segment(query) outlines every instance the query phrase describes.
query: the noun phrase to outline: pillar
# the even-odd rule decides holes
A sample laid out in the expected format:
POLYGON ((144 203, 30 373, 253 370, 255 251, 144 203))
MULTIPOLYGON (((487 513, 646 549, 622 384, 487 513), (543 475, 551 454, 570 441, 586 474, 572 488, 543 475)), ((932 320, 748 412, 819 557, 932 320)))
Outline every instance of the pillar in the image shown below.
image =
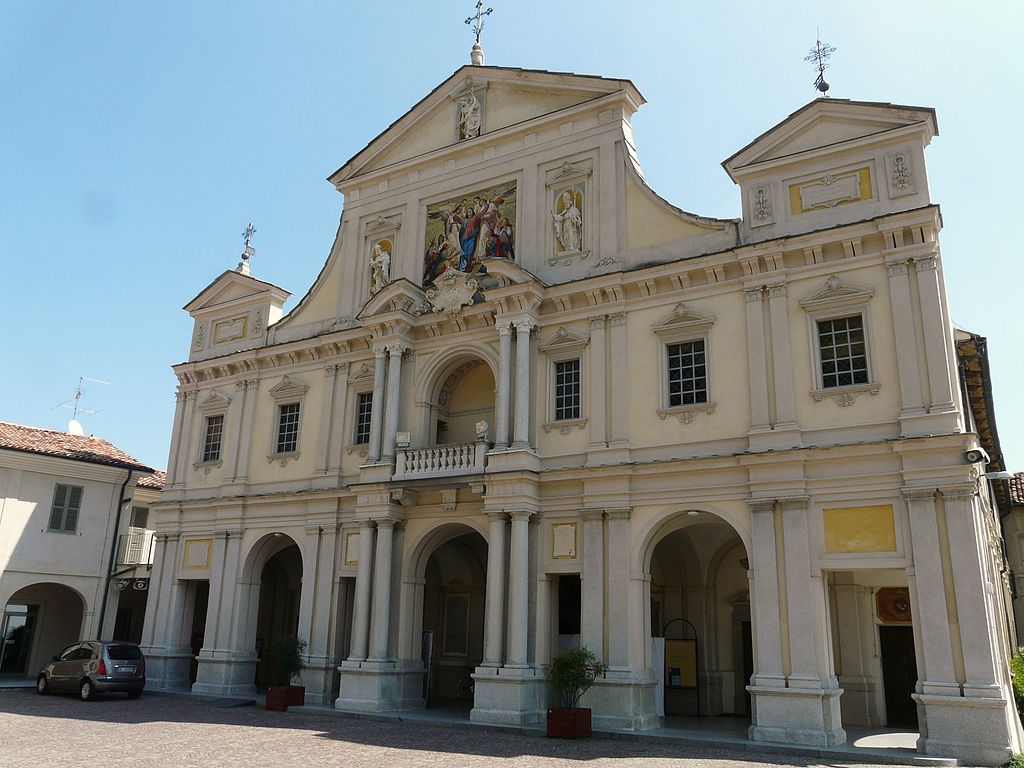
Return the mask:
POLYGON ((631 510, 627 508, 605 510, 607 521, 607 578, 608 588, 606 608, 608 625, 607 661, 610 673, 627 674, 630 667, 629 629, 637 619, 630 616, 629 607, 630 572, 629 565, 629 523, 631 510))
POLYGON ((180 429, 177 439, 178 451, 175 467, 178 475, 174 480, 176 485, 183 485, 186 480, 188 468, 190 464, 192 436, 195 427, 194 422, 195 405, 198 393, 196 390, 187 390, 182 393, 184 398, 184 405, 180 429))
POLYGON ((374 346, 375 363, 369 444, 367 462, 371 464, 379 463, 381 456, 381 440, 382 416, 384 409, 384 391, 386 371, 386 357, 388 353, 387 348, 382 345, 374 346))
POLYGON ((776 427, 795 427, 796 421, 794 393, 793 368, 790 340, 790 330, 787 299, 787 285, 783 283, 768 287, 768 299, 771 322, 771 344, 775 407, 775 416, 774 420, 776 427))
POLYGON ((182 427, 185 401, 185 394, 182 390, 175 393, 175 407, 172 431, 172 441, 169 451, 166 475, 168 488, 173 487, 177 484, 178 462, 178 455, 180 448, 180 440, 183 431, 182 427))
POLYGON ((509 573, 508 608, 508 639, 506 667, 519 668, 528 668, 528 628, 529 574, 529 526, 530 512, 520 511, 512 513, 509 573))
POLYGON ((590 447, 595 448, 604 448, 607 444, 607 396, 606 325, 607 319, 605 315, 590 318, 590 373, 589 384, 590 447))
POLYGON ((583 534, 581 586, 582 590, 581 644, 594 652, 598 659, 604 660, 604 515, 602 511, 588 511, 583 513, 583 534))
POLYGON ((325 467, 328 473, 340 473, 342 464, 342 456, 346 427, 344 419, 348 394, 348 379, 350 368, 350 363, 342 363, 336 366, 337 371, 334 377, 334 389, 333 406, 331 414, 331 427, 325 467))
POLYGON ((379 662, 389 660, 389 639, 390 627, 393 536, 395 521, 387 518, 377 521, 377 535, 374 568, 372 598, 372 612, 370 630, 370 651, 369 660, 379 662))
POLYGON ((515 322, 516 334, 516 371, 514 440, 513 447, 521 449, 530 447, 530 387, 531 373, 530 334, 535 325, 532 320, 519 320, 515 322))
POLYGON ((766 357, 767 343, 764 324, 763 291, 760 287, 744 289, 746 312, 747 346, 751 418, 751 429, 756 430, 769 428, 770 422, 766 357))
POLYGON ((248 470, 250 465, 251 449, 253 438, 253 432, 258 395, 259 379, 251 379, 244 382, 245 390, 243 401, 242 417, 238 442, 238 450, 236 468, 232 482, 239 483, 244 483, 248 481, 248 470))
POLYGON ((946 346, 946 336, 944 331, 946 320, 942 305, 943 298, 937 268, 937 259, 933 256, 914 261, 916 271, 920 308, 923 326, 931 411, 950 411, 954 409, 951 375, 946 346))
POLYGON ((399 412, 399 400, 401 385, 401 368, 402 358, 407 349, 404 345, 398 344, 388 345, 388 352, 389 356, 386 395, 386 403, 384 415, 383 461, 393 463, 396 455, 396 440, 399 412))
POLYGON ((370 614, 371 586, 373 559, 376 533, 375 522, 365 519, 360 525, 359 540, 359 550, 355 591, 353 626, 351 638, 349 659, 353 661, 364 661, 367 657, 370 614))
POLYGON ((503 512, 490 513, 487 566, 483 666, 488 667, 500 667, 503 661, 504 637, 507 515, 503 512))
POLYGON ((908 264, 906 260, 888 264, 889 292, 896 346, 901 402, 901 416, 924 414, 920 373, 918 348, 908 272, 908 264))
POLYGON ((610 401, 618 406, 611 409, 611 420, 608 441, 610 445, 624 445, 628 443, 629 411, 627 405, 629 401, 628 387, 630 370, 628 360, 627 317, 625 313, 609 314, 609 333, 610 357, 613 362, 610 372, 610 401))
POLYGON ((512 323, 507 320, 501 320, 494 323, 499 335, 499 360, 497 390, 495 408, 495 434, 496 448, 501 449, 509 448, 509 426, 511 383, 512 323))

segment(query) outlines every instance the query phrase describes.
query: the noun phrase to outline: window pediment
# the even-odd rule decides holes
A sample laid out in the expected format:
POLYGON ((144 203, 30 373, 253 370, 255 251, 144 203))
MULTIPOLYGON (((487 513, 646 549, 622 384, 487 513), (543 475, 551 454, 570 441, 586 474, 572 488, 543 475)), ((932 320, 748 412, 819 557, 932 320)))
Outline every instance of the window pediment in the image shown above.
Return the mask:
POLYGON ((702 332, 709 329, 716 319, 714 315, 703 313, 681 302, 675 305, 671 313, 664 319, 652 327, 653 331, 660 336, 672 335, 681 332, 702 332))
POLYGON ((279 383, 269 390, 269 394, 278 402, 289 400, 301 399, 309 389, 308 385, 292 379, 286 375, 279 383))
POLYGON ((539 348, 541 352, 549 353, 567 351, 579 351, 586 347, 589 343, 589 338, 588 336, 569 329, 563 326, 558 329, 547 342, 543 343, 539 348))
POLYGON ((874 293, 873 289, 843 283, 837 275, 832 275, 826 281, 824 288, 799 302, 801 307, 805 310, 812 313, 819 310, 830 310, 834 308, 854 307, 862 306, 870 301, 874 293))
POLYGON ((231 398, 222 394, 213 389, 203 400, 198 403, 199 410, 205 413, 213 413, 226 410, 231 402, 231 398))

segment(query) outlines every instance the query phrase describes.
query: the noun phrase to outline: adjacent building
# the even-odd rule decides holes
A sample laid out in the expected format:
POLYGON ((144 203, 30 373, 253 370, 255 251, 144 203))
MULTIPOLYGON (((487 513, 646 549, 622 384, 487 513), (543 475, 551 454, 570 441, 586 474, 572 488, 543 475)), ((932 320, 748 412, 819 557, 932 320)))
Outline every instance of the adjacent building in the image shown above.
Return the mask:
POLYGON ((542 722, 549 697, 543 667, 563 649, 585 644, 609 667, 585 699, 599 728, 645 730, 678 713, 747 716, 752 740, 832 745, 845 741, 847 725, 914 727, 921 751, 996 765, 1020 748, 1020 727, 1009 690, 1005 606, 985 463, 964 396, 943 276, 939 209, 930 197, 924 151, 939 130, 930 108, 821 98, 802 107, 722 163, 739 190, 741 218, 719 219, 682 211, 648 187, 638 162, 630 121, 645 99, 631 81, 477 64, 459 69, 329 177, 346 199, 336 240, 321 274, 291 312, 282 314, 288 291, 252 277, 247 260, 221 275, 185 307, 195 321, 186 361, 174 366, 179 385, 167 480, 155 525, 159 538, 144 637, 152 684, 222 695, 248 693, 279 678, 268 649, 290 637, 308 641, 307 700, 353 711, 401 710, 462 698, 474 680, 470 718, 509 725, 542 722))
POLYGON ((33 677, 50 657, 77 640, 103 638, 140 641, 148 591, 153 538, 149 522, 149 507, 158 500, 164 476, 101 438, 0 422, 0 604, 3 608, 0 655, 0 676, 33 677))

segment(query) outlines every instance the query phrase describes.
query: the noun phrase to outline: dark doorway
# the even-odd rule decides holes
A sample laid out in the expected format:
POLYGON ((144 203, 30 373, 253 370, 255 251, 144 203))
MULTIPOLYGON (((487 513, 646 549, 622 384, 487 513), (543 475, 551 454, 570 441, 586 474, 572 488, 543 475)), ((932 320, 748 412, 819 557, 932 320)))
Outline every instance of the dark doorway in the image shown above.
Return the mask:
POLYGON ((912 626, 879 626, 879 632, 884 694, 887 716, 887 725, 918 728, 917 708, 912 696, 915 690, 917 679, 916 657, 912 626))
POLYGON ((743 686, 744 698, 745 706, 744 713, 751 714, 751 695, 746 686, 752 685, 753 667, 752 623, 749 621, 742 621, 742 638, 743 686))
POLYGON ((256 644, 258 660, 255 683, 261 691, 270 685, 287 685, 291 682, 287 673, 281 670, 276 657, 278 648, 281 644, 297 639, 299 603, 302 573, 302 562, 299 547, 292 542, 268 559, 262 570, 259 597, 256 644))
POLYGON ((562 653, 568 650, 580 647, 581 637, 582 600, 581 595, 581 578, 579 574, 563 574, 558 577, 557 584, 557 611, 558 653, 562 653))
POLYGON ((197 658, 202 648, 204 640, 209 594, 209 581, 197 581, 191 583, 189 588, 195 589, 190 638, 191 656, 189 677, 190 683, 196 683, 198 664, 197 658))
POLYGON ((27 670, 27 664, 32 644, 32 640, 38 614, 38 605, 9 604, 2 615, 2 626, 0 626, 0 673, 25 674, 27 670))

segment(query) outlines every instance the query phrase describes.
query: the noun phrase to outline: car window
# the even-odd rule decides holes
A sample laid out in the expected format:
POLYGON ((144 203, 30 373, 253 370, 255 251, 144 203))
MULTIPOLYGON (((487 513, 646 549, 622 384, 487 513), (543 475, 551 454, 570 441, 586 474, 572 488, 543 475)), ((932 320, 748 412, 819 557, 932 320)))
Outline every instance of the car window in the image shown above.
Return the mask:
POLYGON ((73 652, 71 659, 76 661, 83 660, 91 660, 93 657, 93 652, 91 648, 87 646, 81 646, 73 652))
POLYGON ((60 657, 60 661, 67 661, 71 660, 74 656, 75 651, 79 649, 80 645, 74 645, 67 648, 61 653, 60 657))
POLYGON ((143 658, 139 646, 127 644, 121 645, 111 645, 107 646, 107 655, 112 660, 137 660, 143 658))

